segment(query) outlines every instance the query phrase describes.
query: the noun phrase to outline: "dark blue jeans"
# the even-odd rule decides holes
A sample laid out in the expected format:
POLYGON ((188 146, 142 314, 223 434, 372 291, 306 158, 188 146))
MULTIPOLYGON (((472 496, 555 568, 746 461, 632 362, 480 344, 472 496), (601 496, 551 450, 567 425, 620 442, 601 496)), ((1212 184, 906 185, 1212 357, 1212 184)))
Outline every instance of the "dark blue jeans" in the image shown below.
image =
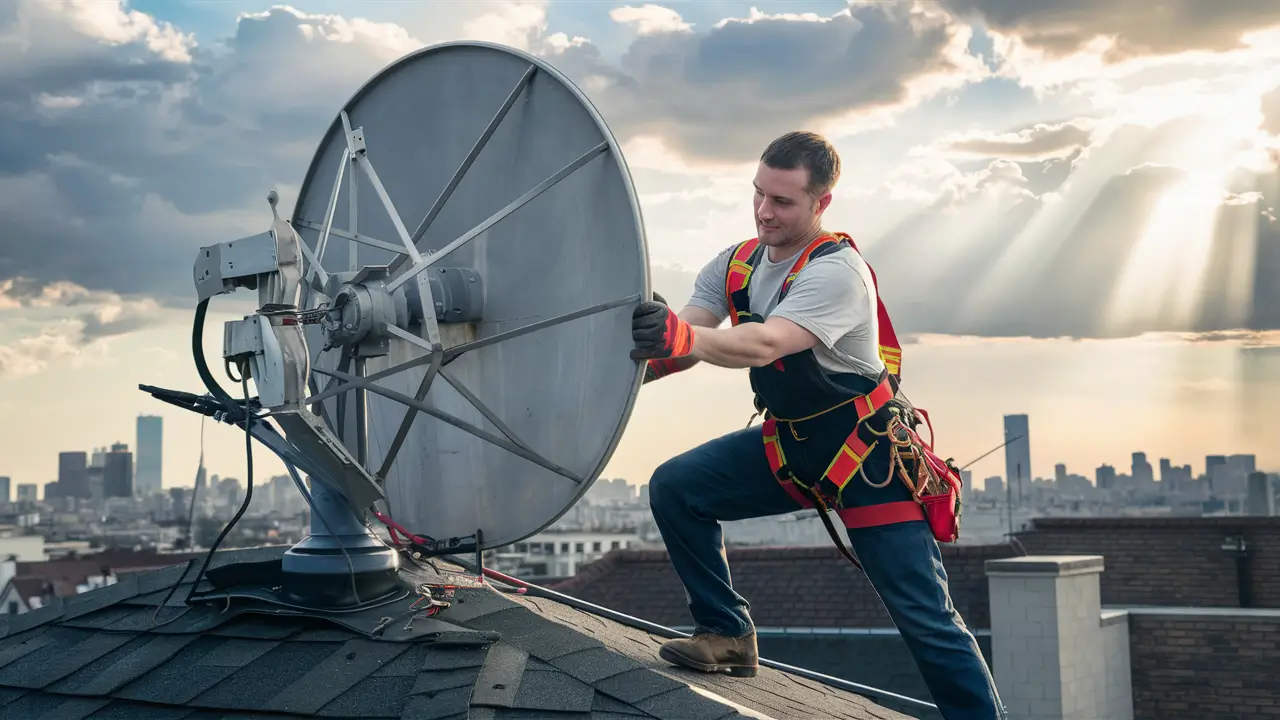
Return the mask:
MULTIPOLYGON (((802 508, 776 481, 765 454, 759 425, 725 435, 670 459, 656 470, 649 484, 651 509, 675 568, 687 591, 691 615, 698 630, 739 637, 754 629, 747 601, 733 590, 720 522, 782 514, 802 508)), ((952 603, 939 548, 926 521, 918 521, 847 531, 852 548, 913 656, 936 704, 946 720, 1006 718, 991 674, 972 635, 952 603)), ((814 467, 820 476, 842 439, 829 433, 812 445, 796 442, 784 425, 778 425, 788 463, 810 477, 814 467)), ((850 506, 911 497, 900 480, 877 490, 855 475, 845 492, 844 504, 850 506)), ((880 485, 887 470, 887 454, 878 446, 867 462, 868 478, 880 485)), ((800 436, 816 434, 807 429, 800 436)))

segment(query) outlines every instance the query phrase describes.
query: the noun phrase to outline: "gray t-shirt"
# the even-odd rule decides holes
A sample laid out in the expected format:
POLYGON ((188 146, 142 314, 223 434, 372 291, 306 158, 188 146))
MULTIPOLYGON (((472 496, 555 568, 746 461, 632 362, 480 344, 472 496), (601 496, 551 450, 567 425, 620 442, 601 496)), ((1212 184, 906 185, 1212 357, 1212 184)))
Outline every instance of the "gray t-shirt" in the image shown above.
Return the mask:
MULTIPOLYGON (((823 368, 832 373, 858 373, 874 379, 879 377, 884 365, 879 355, 877 310, 870 268, 858 253, 846 245, 837 251, 809 261, 793 282, 783 302, 777 303, 781 286, 799 253, 775 263, 769 260, 767 249, 762 252, 751 276, 749 288, 751 311, 763 317, 784 317, 815 334, 821 342, 814 349, 815 357, 823 368)), ((726 271, 736 244, 718 253, 698 274, 689 304, 709 310, 722 322, 729 317, 729 307, 725 292, 726 271)))

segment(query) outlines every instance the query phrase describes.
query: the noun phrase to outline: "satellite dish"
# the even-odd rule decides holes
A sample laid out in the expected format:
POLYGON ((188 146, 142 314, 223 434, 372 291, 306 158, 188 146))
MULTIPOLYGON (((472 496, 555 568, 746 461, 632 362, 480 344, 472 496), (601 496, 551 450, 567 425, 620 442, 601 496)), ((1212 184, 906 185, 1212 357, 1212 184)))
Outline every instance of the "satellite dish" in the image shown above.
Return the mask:
POLYGON ((427 556, 481 551, 515 542, 547 528, 586 492, 613 454, 640 388, 644 366, 629 358, 631 311, 649 292, 647 253, 638 202, 617 142, 585 96, 552 66, 528 54, 495 44, 454 41, 405 55, 373 77, 338 112, 312 159, 290 221, 280 218, 277 193, 271 192, 272 229, 257 235, 199 249, 193 272, 198 301, 192 341, 195 365, 209 393, 201 396, 143 385, 157 398, 242 428, 280 457, 312 510, 310 535, 283 555, 280 582, 200 594, 199 599, 240 597, 296 609, 321 608, 346 612, 408 593, 397 553, 369 530, 369 514, 385 503, 391 522, 414 533, 413 552, 427 556), (215 380, 205 361, 201 338, 209 299, 242 288, 258 290, 258 311, 224 327, 223 359, 243 398, 235 398, 215 380))
POLYGON ((301 187, 291 224, 329 279, 303 289, 303 308, 344 306, 343 346, 324 325, 308 325, 313 403, 342 443, 382 485, 391 517, 410 530, 439 538, 483 533, 484 548, 506 545, 544 530, 579 499, 603 469, 619 441, 640 386, 643 368, 629 357, 631 310, 648 292, 648 263, 640 207, 618 144, 585 95, 551 65, 529 54, 495 44, 453 41, 411 53, 377 73, 343 106, 318 146, 301 187), (381 299, 340 287, 342 280, 380 287, 381 299), (355 378, 377 378, 372 385, 335 395, 355 378))

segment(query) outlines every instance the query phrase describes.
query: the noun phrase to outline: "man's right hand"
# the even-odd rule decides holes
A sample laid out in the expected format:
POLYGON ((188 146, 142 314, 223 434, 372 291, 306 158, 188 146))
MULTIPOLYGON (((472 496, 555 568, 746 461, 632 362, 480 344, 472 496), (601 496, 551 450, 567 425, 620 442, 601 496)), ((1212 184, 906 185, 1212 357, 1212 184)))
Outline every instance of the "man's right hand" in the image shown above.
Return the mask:
MULTIPOLYGON (((645 353, 640 350, 641 344, 640 336, 652 334, 653 328, 646 327, 651 323, 652 317, 644 317, 649 314, 642 311, 648 309, 642 304, 637 310, 633 318, 633 335, 637 343, 637 349, 631 352, 633 359, 646 359, 646 367, 642 385, 685 369, 690 365, 681 357, 649 357, 650 353, 645 353)), ((648 304, 658 303, 665 306, 667 302, 658 292, 652 292, 653 302, 648 304)), ((672 320, 679 320, 668 307, 663 315, 670 314, 672 320)))
POLYGON ((693 337, 692 330, 687 322, 683 320, 662 301, 661 296, 655 296, 655 301, 641 302, 633 312, 632 331, 635 347, 631 352, 632 359, 656 359, 677 358, 689 355, 692 350, 693 337))

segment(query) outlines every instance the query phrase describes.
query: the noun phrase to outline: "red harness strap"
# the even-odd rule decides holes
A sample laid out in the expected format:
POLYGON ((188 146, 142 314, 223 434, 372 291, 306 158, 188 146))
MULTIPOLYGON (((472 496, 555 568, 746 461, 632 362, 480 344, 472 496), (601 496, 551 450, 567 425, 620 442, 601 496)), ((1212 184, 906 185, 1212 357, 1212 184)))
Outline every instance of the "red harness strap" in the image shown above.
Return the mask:
MULTIPOLYGON (((836 503, 850 480, 856 475, 871 452, 880 441, 876 440, 869 447, 860 437, 858 429, 865 420, 873 415, 894 397, 894 393, 887 379, 870 393, 852 399, 858 412, 858 421, 824 474, 824 478, 837 488, 836 503)), ((845 528, 860 528, 925 519, 925 514, 920 504, 913 500, 868 506, 835 509, 845 528)), ((778 482, 803 508, 814 508, 810 493, 821 500, 813 489, 806 487, 804 492, 796 486, 798 481, 787 467, 786 458, 778 438, 777 419, 770 416, 763 422, 762 433, 769 464, 778 482)))
MULTIPOLYGON (((735 308, 732 298, 734 293, 747 287, 754 269, 751 261, 760 243, 757 237, 738 243, 734 250, 726 274, 726 297, 729 301, 731 324, 735 326, 751 317, 750 308, 735 308)), ((887 310, 878 292, 878 280, 873 268, 868 267, 876 294, 879 356, 891 375, 901 376, 902 349, 887 310)), ((834 232, 818 237, 797 256, 782 285, 781 294, 785 294, 800 272, 809 262, 813 253, 824 244, 834 241, 846 244, 861 256, 859 249, 850 235, 842 232, 834 232)), ((779 370, 783 369, 780 362, 776 364, 779 370)))
POLYGON ((750 319, 751 313, 749 307, 735 308, 732 298, 734 293, 748 286, 753 269, 750 261, 759 243, 757 237, 739 244, 735 249, 726 272, 726 298, 729 304, 731 325, 735 326, 750 319))

